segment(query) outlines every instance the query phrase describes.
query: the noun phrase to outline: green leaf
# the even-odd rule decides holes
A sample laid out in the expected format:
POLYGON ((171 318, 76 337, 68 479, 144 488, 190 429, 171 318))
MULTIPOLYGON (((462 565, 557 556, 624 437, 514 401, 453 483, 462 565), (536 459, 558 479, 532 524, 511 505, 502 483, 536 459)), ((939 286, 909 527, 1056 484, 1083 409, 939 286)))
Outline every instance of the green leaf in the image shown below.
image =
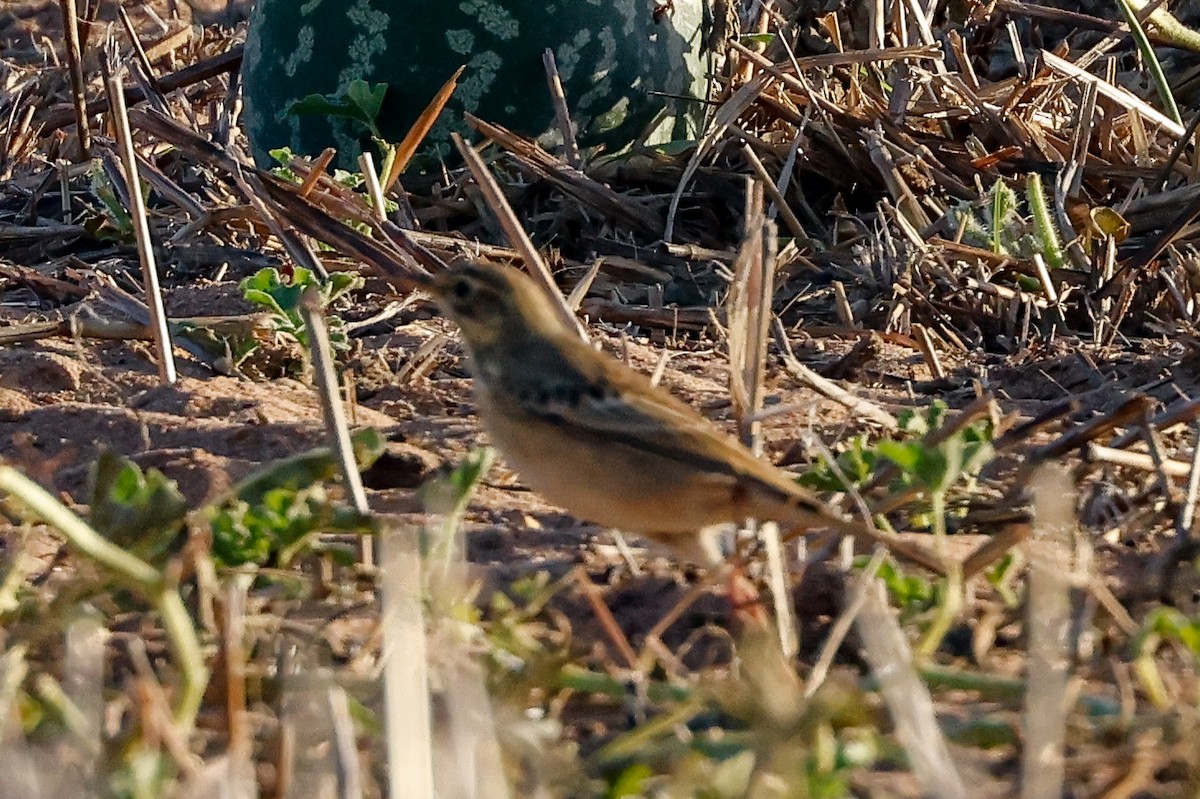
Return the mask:
POLYGON ((282 166, 286 167, 296 157, 291 148, 286 146, 280 148, 270 149, 268 153, 272 159, 282 166))
MULTIPOLYGON (((1128 26, 1143 63, 1148 70, 1167 115, 1177 124, 1182 126, 1183 122, 1171 86, 1171 81, 1166 77, 1160 60, 1139 17, 1139 12, 1145 4, 1139 2, 1136 7, 1128 0, 1117 0, 1117 4, 1128 26)), ((1151 22, 1157 21, 1153 14, 1149 18, 1151 22)))
MULTIPOLYGON (((308 452, 268 464, 241 481, 227 496, 204 509, 212 532, 214 561, 223 566, 262 565, 273 562, 283 566, 309 547, 314 533, 334 530, 363 533, 368 531, 365 521, 353 511, 335 507, 328 499, 324 484, 337 475, 337 461, 328 447, 320 447, 308 452)), ((385 442, 378 430, 366 429, 353 432, 351 439, 356 461, 360 469, 367 468, 382 454, 385 442)))
POLYGON ((819 491, 839 492, 848 490, 838 471, 854 486, 862 486, 870 478, 877 460, 876 452, 868 448, 866 437, 859 436, 850 440, 846 449, 836 457, 835 462, 838 468, 836 471, 823 462, 818 464, 797 478, 797 482, 804 487, 819 491))
POLYGON ((292 160, 296 157, 292 150, 288 147, 284 147, 273 149, 268 151, 269 156, 281 166, 270 169, 271 173, 286 181, 297 184, 302 183, 300 176, 295 173, 290 167, 292 160))
MULTIPOLYGON (((886 561, 878 568, 877 575, 883 582, 894 604, 907 613, 922 612, 934 606, 938 599, 938 590, 932 581, 904 572, 899 566, 886 561)), ((862 569, 871 558, 863 556, 855 560, 855 566, 862 569)))
MULTIPOLYGON (((276 488, 287 488, 298 490, 318 482, 330 479, 337 474, 337 462, 329 447, 318 447, 306 452, 266 464, 253 472, 237 484, 231 492, 231 496, 253 505, 264 503, 267 493, 276 488)), ((385 443, 383 437, 378 430, 367 428, 352 432, 351 443, 359 469, 367 469, 382 453, 385 443)))
POLYGON ((992 234, 992 245, 993 251, 999 254, 1007 254, 1008 250, 1006 242, 1012 238, 1010 228, 1018 223, 1016 212, 1018 203, 1016 193, 1003 179, 999 179, 992 185, 992 201, 990 227, 992 234))
POLYGON ((494 457, 494 451, 485 447, 471 451, 456 468, 447 475, 435 476, 420 487, 418 495, 430 512, 446 514, 451 517, 457 517, 465 508, 478 482, 490 467, 494 457))
POLYGON ((99 456, 92 472, 90 520, 93 527, 108 539, 149 562, 160 565, 165 561, 179 537, 187 510, 185 500, 174 483, 154 468, 143 473, 135 463, 109 450, 99 456))
POLYGON ((269 557, 272 543, 271 538, 246 502, 234 501, 212 515, 209 521, 212 538, 212 557, 219 566, 241 566, 249 564, 260 565, 266 563, 269 557))
POLYGON ((387 84, 379 83, 373 87, 364 80, 359 79, 350 83, 342 94, 338 95, 311 94, 292 104, 288 110, 289 115, 310 115, 345 118, 360 123, 367 133, 375 137, 383 138, 378 126, 378 119, 387 90, 387 84))
POLYGON ((647 780, 652 777, 654 772, 647 764, 634 764, 621 771, 613 782, 607 795, 612 799, 623 799, 623 797, 635 797, 644 795, 644 787, 647 780))
MULTIPOLYGON (((339 272, 331 275, 323 282, 312 270, 297 266, 292 268, 290 278, 285 282, 282 274, 275 268, 264 268, 238 283, 243 296, 248 302, 265 307, 271 312, 270 323, 275 331, 293 340, 307 350, 309 342, 307 329, 299 310, 299 304, 306 290, 311 287, 317 288, 322 308, 351 291, 361 287, 365 282, 362 276, 355 273, 339 272)), ((336 315, 326 314, 332 348, 340 352, 349 349, 349 341, 345 333, 343 320, 336 315)))
POLYGON ((1061 240, 1054 216, 1051 211, 1039 173, 1032 172, 1027 176, 1026 199, 1030 208, 1037 236, 1038 248, 1045 257, 1047 264, 1052 268, 1063 268, 1066 264, 1066 258, 1062 246, 1061 240))
POLYGON ((1200 620, 1192 620, 1174 608, 1158 607, 1148 613, 1135 643, 1135 651, 1140 656, 1151 654, 1154 646, 1150 645, 1159 638, 1176 641, 1191 651, 1194 656, 1200 659, 1200 620))
POLYGON ((886 458, 906 472, 914 474, 917 470, 922 456, 921 445, 916 442, 904 442, 888 440, 880 441, 876 448, 879 455, 886 458))
POLYGON ((281 315, 286 313, 271 293, 257 289, 243 289, 243 298, 254 304, 263 306, 274 313, 281 315))
MULTIPOLYGON (((265 493, 260 504, 253 506, 241 500, 235 500, 212 512, 210 519, 212 534, 212 554, 218 565, 230 567, 273 564, 285 568, 300 554, 314 546, 316 533, 335 532, 370 533, 370 527, 366 520, 355 512, 339 509, 332 504, 323 485, 315 484, 299 490, 288 488, 275 488, 265 493)), ((346 560, 344 547, 319 547, 340 561, 346 560)), ((355 553, 349 552, 349 562, 353 562, 355 553)))
POLYGON ((326 304, 338 298, 347 292, 358 288, 365 284, 364 278, 359 274, 347 272, 333 272, 326 283, 320 287, 326 304))

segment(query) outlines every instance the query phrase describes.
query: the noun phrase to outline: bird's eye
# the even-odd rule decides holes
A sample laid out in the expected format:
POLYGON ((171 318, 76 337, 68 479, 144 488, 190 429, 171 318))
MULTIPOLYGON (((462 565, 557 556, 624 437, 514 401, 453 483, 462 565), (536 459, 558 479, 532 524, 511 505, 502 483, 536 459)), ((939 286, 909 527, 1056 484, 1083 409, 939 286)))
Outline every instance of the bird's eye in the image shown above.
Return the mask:
POLYGON ((472 293, 472 286, 469 280, 465 279, 459 279, 453 284, 452 291, 455 297, 466 300, 472 293))

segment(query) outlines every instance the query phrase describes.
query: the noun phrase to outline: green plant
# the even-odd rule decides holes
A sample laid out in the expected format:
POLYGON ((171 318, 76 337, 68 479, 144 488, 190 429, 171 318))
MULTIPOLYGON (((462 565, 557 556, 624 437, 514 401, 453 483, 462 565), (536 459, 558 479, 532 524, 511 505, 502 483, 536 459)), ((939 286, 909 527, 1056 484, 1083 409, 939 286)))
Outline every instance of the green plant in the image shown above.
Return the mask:
POLYGON ((1008 253, 1008 244, 1005 240, 1018 222, 1017 209, 1017 195, 1004 180, 997 180, 992 187, 990 198, 991 202, 989 223, 992 239, 992 250, 997 253, 1008 253))
POLYGON ((114 543, 152 564, 162 567, 180 539, 187 509, 185 500, 175 484, 156 469, 142 471, 135 463, 110 451, 104 451, 92 469, 92 496, 88 518, 94 529, 114 543))
MULTIPOLYGON (((884 562, 879 567, 876 574, 886 587, 893 603, 906 615, 910 616, 916 613, 924 612, 937 605, 941 600, 941 593, 936 583, 932 580, 908 573, 894 563, 884 562)), ((870 559, 867 555, 856 559, 855 566, 859 568, 866 566, 870 559)))
POLYGON ((1066 264, 1060 236, 1048 203, 1040 175, 1034 171, 1027 176, 1026 189, 1026 198, 1031 211, 1040 253, 1044 255, 1047 264, 1052 268, 1063 268, 1066 264))
POLYGON ((125 205, 121 202, 116 189, 104 168, 98 164, 88 172, 88 176, 92 193, 100 203, 99 211, 92 214, 85 220, 84 226, 99 239, 121 242, 128 242, 134 239, 133 221, 125 205))
POLYGON ((935 432, 940 430, 947 421, 948 406, 940 400, 931 404, 925 411, 909 410, 899 416, 898 437, 872 443, 863 435, 849 439, 834 460, 835 467, 821 461, 796 479, 800 484, 818 491, 835 492, 861 488, 871 481, 886 460, 896 468, 888 487, 894 494, 916 488, 931 497, 936 493, 941 494, 942 508, 934 514, 931 507, 909 507, 911 519, 915 524, 933 529, 945 520, 946 508, 944 504, 945 494, 955 488, 970 492, 979 472, 993 456, 993 433, 989 421, 977 421, 933 442, 935 432))
POLYGON ((343 91, 330 94, 310 94, 293 103, 286 112, 297 116, 312 115, 343 118, 358 123, 364 131, 377 140, 384 139, 378 124, 388 86, 383 83, 372 85, 361 79, 357 79, 350 82, 343 91))
POLYGON ((994 456, 992 427, 988 420, 977 421, 958 430, 934 443, 932 434, 941 429, 946 422, 949 406, 939 400, 932 403, 925 411, 909 410, 898 416, 899 431, 907 437, 900 439, 886 439, 879 442, 875 449, 877 457, 884 458, 899 468, 899 476, 893 484, 893 489, 921 488, 930 499, 929 513, 917 513, 913 519, 928 526, 936 533, 944 534, 947 510, 945 502, 948 493, 961 483, 964 490, 970 491, 980 470, 994 456))
MULTIPOLYGON (((1024 195, 1024 205, 1030 214, 1028 220, 1021 214, 1022 199, 1005 178, 997 178, 980 203, 961 202, 950 210, 950 224, 960 231, 964 242, 987 248, 998 254, 1030 259, 1035 254, 1042 254, 1051 268, 1062 268, 1066 262, 1055 218, 1049 208, 1040 176, 1031 172, 1027 177, 1024 195)), ((1018 276, 1016 281, 1026 290, 1041 291, 1041 283, 1031 276, 1018 276)))
MULTIPOLYGON (((379 172, 381 176, 387 176, 397 155, 397 144, 387 140, 379 126, 384 99, 388 89, 387 83, 379 83, 372 86, 360 78, 350 82, 343 91, 327 94, 310 94, 292 104, 287 111, 293 115, 344 119, 348 121, 355 137, 369 136, 379 150, 380 157, 379 172)), ((361 174, 337 170, 334 179, 355 189, 362 184, 363 178, 361 174)), ((389 206, 389 213, 398 207, 394 201, 385 200, 389 206)), ((276 158, 276 150, 272 150, 271 155, 276 158)))
POLYGON ((1133 642, 1134 658, 1134 671, 1139 683, 1154 705, 1161 710, 1169 709, 1174 703, 1167 688, 1162 679, 1154 655, 1163 642, 1173 642, 1183 647, 1193 656, 1196 664, 1200 664, 1200 619, 1191 619, 1174 608, 1159 606, 1149 612, 1143 622, 1140 630, 1133 642))
MULTIPOLYGON (((320 545, 313 536, 322 532, 370 533, 371 529, 368 521, 352 510, 332 502, 325 484, 337 474, 336 459, 328 448, 321 447, 262 467, 233 488, 228 497, 209 506, 201 511, 211 530, 213 559, 218 565, 229 567, 274 565, 287 567, 302 550, 314 549, 351 558, 353 554, 320 545)), ((362 469, 368 466, 382 453, 383 441, 377 430, 365 429, 352 434, 356 461, 362 469)))
MULTIPOLYGON (((900 429, 913 437, 905 441, 887 440, 879 443, 877 452, 900 468, 903 481, 923 490, 929 501, 929 510, 925 518, 933 531, 938 549, 944 549, 944 539, 947 533, 947 496, 960 480, 971 486, 980 469, 994 455, 990 421, 978 421, 961 428, 931 444, 932 434, 946 423, 947 406, 941 401, 933 403, 923 414, 912 410, 899 418, 900 429)), ((952 566, 948 569, 942 601, 917 650, 928 657, 936 650, 958 614, 962 599, 962 570, 952 566)))
MULTIPOLYGON (((908 492, 916 494, 908 504, 910 522, 933 531, 940 552, 947 532, 948 519, 960 511, 951 511, 947 498, 955 491, 970 492, 981 469, 994 455, 991 423, 983 419, 963 426, 945 436, 940 432, 947 422, 948 406, 938 400, 923 411, 912 410, 899 415, 899 437, 878 441, 872 447, 863 437, 852 439, 836 459, 836 470, 827 464, 820 465, 799 478, 801 483, 820 490, 839 491, 862 487, 876 475, 887 460, 895 471, 888 487, 895 493, 908 492), (922 496, 927 504, 917 504, 922 496)), ((935 608, 936 614, 921 645, 924 655, 934 651, 957 614, 961 595, 961 573, 952 567, 944 583, 933 583, 907 575, 890 564, 879 572, 896 603, 909 610, 935 608)))
POLYGON ((844 447, 834 460, 835 468, 823 460, 796 478, 798 482, 805 487, 824 492, 839 492, 864 486, 871 478, 879 459, 879 455, 865 436, 856 436, 845 442, 844 447))
MULTIPOLYGON (((175 722, 186 732, 193 728, 208 678, 208 673, 193 624, 178 588, 174 569, 156 567, 108 540, 39 485, 8 465, 0 463, 0 489, 33 516, 41 519, 61 532, 76 550, 96 563, 147 600, 159 614, 177 667, 180 671, 182 683, 173 711, 175 722)), ((143 493, 135 490, 134 495, 143 493)))
MULTIPOLYGON (((286 276, 274 267, 264 268, 239 282, 239 289, 246 300, 267 309, 270 314, 270 326, 276 335, 300 346, 300 363, 307 364, 309 341, 308 332, 299 309, 301 299, 307 289, 313 287, 317 289, 322 309, 326 309, 339 298, 362 286, 364 281, 360 275, 337 271, 323 281, 310 270, 299 266, 291 268, 286 276)), ((346 352, 350 347, 343 320, 335 314, 328 314, 326 318, 331 343, 335 352, 346 352)), ((241 355, 242 359, 258 346, 256 342, 241 355)))
MULTIPOLYGON (((269 556, 292 558, 318 530, 369 530, 369 523, 356 514, 333 506, 325 496, 322 482, 337 474, 337 459, 325 447, 262 468, 241 482, 228 497, 188 515, 183 499, 174 483, 155 470, 142 471, 135 463, 109 452, 101 456, 93 470, 91 523, 79 517, 43 488, 13 468, 0 461, 0 497, 8 495, 15 507, 59 530, 75 550, 113 575, 118 583, 146 599, 160 617, 182 682, 174 707, 175 722, 186 732, 192 729, 209 676, 196 632, 180 591, 175 543, 181 540, 185 525, 207 522, 213 533, 213 550, 222 566, 238 566, 262 562, 269 556)), ((383 442, 377 430, 363 430, 353 436, 357 463, 367 465, 382 452, 383 442)), ((138 786, 150 774, 142 769, 149 761, 131 760, 128 777, 138 786)), ((54 705, 65 719, 70 717, 70 702, 59 696, 54 705)), ((15 698, 17 687, 0 685, 0 694, 15 698)), ((131 788, 131 795, 149 795, 131 788)))

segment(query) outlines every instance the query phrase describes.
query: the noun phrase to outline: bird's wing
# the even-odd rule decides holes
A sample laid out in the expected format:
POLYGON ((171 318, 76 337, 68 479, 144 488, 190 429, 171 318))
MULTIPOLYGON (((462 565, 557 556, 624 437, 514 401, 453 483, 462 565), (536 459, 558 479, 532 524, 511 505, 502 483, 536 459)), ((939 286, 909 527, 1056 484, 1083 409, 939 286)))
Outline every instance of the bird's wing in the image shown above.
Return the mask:
POLYGON ((622 445, 724 475, 751 478, 786 495, 806 494, 781 471, 754 456, 750 451, 687 404, 615 359, 600 357, 584 343, 562 342, 558 352, 562 352, 569 367, 540 370, 531 364, 520 379, 527 387, 511 387, 508 396, 516 396, 523 412, 568 428, 568 436, 622 445))
POLYGON ((689 406, 618 361, 600 356, 580 341, 570 339, 551 351, 564 360, 545 370, 532 363, 529 370, 522 370, 526 390, 511 385, 509 395, 518 397, 521 411, 564 427, 564 435, 595 444, 618 444, 708 471, 720 483, 731 477, 753 494, 770 497, 778 521, 809 527, 825 526, 860 540, 866 545, 882 543, 899 556, 944 575, 946 567, 939 555, 890 533, 847 519, 776 467, 764 461, 689 406))

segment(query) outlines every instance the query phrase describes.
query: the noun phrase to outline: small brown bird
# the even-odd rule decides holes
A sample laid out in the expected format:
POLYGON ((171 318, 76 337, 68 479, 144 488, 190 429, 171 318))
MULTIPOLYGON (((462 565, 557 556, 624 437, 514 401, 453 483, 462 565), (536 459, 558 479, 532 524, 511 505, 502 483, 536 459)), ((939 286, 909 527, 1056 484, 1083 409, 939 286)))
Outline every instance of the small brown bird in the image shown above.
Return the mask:
MULTIPOLYGON (((851 521, 795 483, 786 473, 763 461, 699 413, 624 364, 589 346, 557 315, 548 298, 531 278, 509 267, 477 262, 454 266, 434 278, 430 289, 443 312, 459 326, 470 360, 479 415, 498 450, 531 488, 580 518, 661 541, 685 556, 705 555, 710 562, 720 557, 702 534, 715 526, 750 519, 778 521, 786 529, 823 528, 869 541, 884 540, 884 534, 851 521)), ((889 546, 902 543, 887 535, 889 546)))

